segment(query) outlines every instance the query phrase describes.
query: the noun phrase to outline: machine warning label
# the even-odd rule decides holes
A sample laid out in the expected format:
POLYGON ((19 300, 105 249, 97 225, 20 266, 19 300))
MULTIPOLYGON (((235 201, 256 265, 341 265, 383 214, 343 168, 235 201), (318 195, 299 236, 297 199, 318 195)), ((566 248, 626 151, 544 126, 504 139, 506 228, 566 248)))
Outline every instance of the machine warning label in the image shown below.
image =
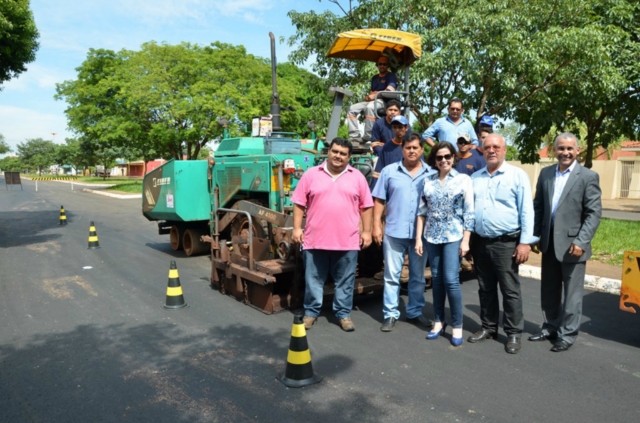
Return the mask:
POLYGON ((170 184, 171 178, 169 177, 165 177, 163 178, 153 178, 153 186, 155 187, 157 186, 168 185, 170 184))
POLYGON ((174 198, 173 194, 167 194, 166 197, 166 207, 169 208, 173 209, 174 207, 174 198))

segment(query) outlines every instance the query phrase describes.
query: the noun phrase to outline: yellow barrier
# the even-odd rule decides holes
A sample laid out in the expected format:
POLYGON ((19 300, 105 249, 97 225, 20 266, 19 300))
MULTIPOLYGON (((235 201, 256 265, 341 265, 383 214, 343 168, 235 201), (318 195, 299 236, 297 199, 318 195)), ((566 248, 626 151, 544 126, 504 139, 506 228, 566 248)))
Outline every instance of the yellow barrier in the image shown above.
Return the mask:
POLYGON ((631 306, 626 304, 633 304, 640 308, 640 252, 625 251, 623 259, 623 270, 621 288, 620 305, 620 309, 627 312, 636 313, 636 310, 631 306))
POLYGON ((32 177, 31 180, 40 180, 44 181, 53 180, 77 180, 77 177, 75 176, 61 176, 59 177, 32 177))

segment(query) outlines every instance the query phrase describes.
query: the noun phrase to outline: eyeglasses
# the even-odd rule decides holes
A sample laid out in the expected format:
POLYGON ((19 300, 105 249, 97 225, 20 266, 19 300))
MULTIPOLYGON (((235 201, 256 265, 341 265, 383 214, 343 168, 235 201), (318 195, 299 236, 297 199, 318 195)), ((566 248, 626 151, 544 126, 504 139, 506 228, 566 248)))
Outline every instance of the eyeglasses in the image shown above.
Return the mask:
POLYGON ((375 65, 380 66, 384 66, 388 67, 390 65, 387 63, 382 62, 378 63, 375 65))
POLYGON ((443 160, 447 160, 447 161, 451 159, 452 158, 452 154, 445 154, 447 155, 436 156, 435 159, 439 162, 443 160))
POLYGON ((458 139, 457 144, 464 145, 466 145, 471 144, 471 143, 465 140, 459 140, 458 139))

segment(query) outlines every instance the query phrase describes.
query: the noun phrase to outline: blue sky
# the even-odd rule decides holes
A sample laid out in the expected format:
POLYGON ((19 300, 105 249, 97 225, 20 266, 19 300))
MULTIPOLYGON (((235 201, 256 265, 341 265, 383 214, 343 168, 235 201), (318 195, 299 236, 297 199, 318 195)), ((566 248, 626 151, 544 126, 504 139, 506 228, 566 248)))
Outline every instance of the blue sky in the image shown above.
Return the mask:
MULTIPOLYGON (((54 100, 55 84, 76 77, 75 68, 81 64, 90 48, 103 48, 117 51, 123 49, 137 50, 142 43, 153 40, 175 44, 183 41, 205 45, 215 41, 244 45, 251 54, 269 58, 269 31, 273 32, 277 39, 282 36, 287 37, 295 32, 287 13, 291 10, 302 11, 315 10, 319 12, 328 9, 337 14, 341 12, 337 6, 327 1, 306 0, 90 0, 83 2, 75 0, 31 0, 31 7, 40 35, 40 46, 35 61, 29 64, 26 72, 4 84, 0 93, 0 132, 13 150, 18 143, 30 138, 52 139, 57 143, 64 143, 65 137, 71 137, 64 112, 67 103, 54 100)), ((291 49, 287 44, 276 44, 278 61, 285 61, 291 49)))

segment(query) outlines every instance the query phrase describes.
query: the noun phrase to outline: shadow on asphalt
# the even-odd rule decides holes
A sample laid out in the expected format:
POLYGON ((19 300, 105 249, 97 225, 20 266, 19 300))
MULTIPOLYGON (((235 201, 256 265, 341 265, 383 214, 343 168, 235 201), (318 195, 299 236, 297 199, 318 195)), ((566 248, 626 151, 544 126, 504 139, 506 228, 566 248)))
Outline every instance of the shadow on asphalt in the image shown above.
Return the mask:
POLYGON ((636 347, 640 347, 640 331, 637 330, 640 325, 640 314, 634 314, 620 310, 619 305, 619 296, 606 293, 590 291, 585 291, 583 299, 583 322, 581 326, 581 331, 595 337, 616 342, 627 345, 636 347))
MULTIPOLYGON (((0 212, 0 248, 7 248, 42 243, 54 240, 62 236, 58 234, 40 234, 42 232, 59 227, 59 209, 46 211, 20 211, 0 212)), ((65 211, 68 224, 73 222, 74 214, 65 211)))
POLYGON ((353 365, 352 359, 344 355, 334 354, 313 362, 314 370, 325 378, 320 384, 298 389, 288 389, 274 378, 284 370, 290 335, 289 330, 279 330, 274 333, 239 324, 211 329, 205 333, 188 334, 168 322, 130 327, 120 324, 107 326, 83 325, 70 332, 35 336, 20 346, 0 345, 0 379, 0 422, 32 421, 53 422, 98 421, 113 422, 125 421, 174 422, 179 421, 254 422, 277 422, 302 420, 306 422, 375 422, 388 417, 388 412, 375 404, 365 391, 353 392, 335 389, 335 378, 353 365))
MULTIPOLYGON (((151 242, 145 243, 145 246, 168 255, 175 258, 185 258, 187 257, 183 250, 175 251, 171 248, 171 244, 170 244, 168 236, 166 238, 166 242, 162 242, 152 243, 151 242)), ((208 250, 206 252, 199 254, 195 254, 190 257, 196 257, 210 254, 208 250)))

